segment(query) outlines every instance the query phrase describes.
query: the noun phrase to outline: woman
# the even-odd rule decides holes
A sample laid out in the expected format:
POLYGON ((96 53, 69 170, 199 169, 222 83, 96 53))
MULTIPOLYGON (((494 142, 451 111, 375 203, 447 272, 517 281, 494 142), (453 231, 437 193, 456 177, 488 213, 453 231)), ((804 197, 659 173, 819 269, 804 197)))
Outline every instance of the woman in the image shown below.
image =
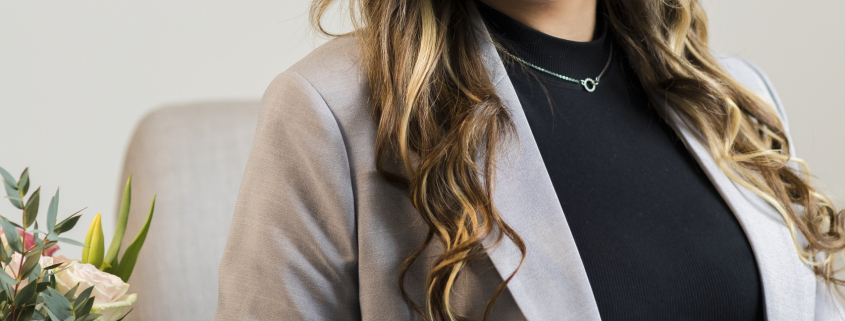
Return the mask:
MULTIPOLYGON (((696 0, 481 0, 352 1, 358 31, 328 42, 274 80, 263 98, 263 110, 221 268, 218 320, 402 320, 415 319, 436 320, 840 320, 842 311, 832 296, 834 260, 845 244, 841 231, 845 212, 836 213, 828 200, 810 185, 792 147, 783 110, 767 79, 747 62, 736 58, 714 58, 708 50, 706 17, 696 0)), ((317 0, 311 13, 317 23, 333 0, 317 0)))

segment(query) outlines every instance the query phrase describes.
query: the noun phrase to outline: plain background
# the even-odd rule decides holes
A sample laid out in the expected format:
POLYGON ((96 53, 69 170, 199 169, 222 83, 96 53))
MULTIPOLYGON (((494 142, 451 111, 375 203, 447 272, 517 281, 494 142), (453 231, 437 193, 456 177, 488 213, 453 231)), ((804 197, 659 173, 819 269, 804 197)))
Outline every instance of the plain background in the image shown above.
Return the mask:
MULTIPOLYGON (((113 229, 124 153, 136 123, 149 111, 167 104, 206 100, 259 99, 270 80, 324 41, 308 29, 307 0, 261 1, 101 1, 20 1, 0 0, 0 165, 15 175, 29 165, 35 185, 43 186, 42 208, 46 208, 50 196, 61 186, 60 219, 87 206, 80 224, 67 235, 81 242, 95 213, 102 213, 105 234, 109 239, 113 229)), ((769 75, 785 104, 799 155, 810 164, 817 186, 826 191, 840 208, 845 206, 845 131, 842 127, 845 120, 845 66, 842 62, 845 2, 832 0, 802 1, 772 0, 704 0, 710 19, 712 48, 722 53, 744 57, 760 66, 769 75)), ((5 201, 1 201, 0 214, 19 220, 19 212, 5 201)), ((66 244, 61 252, 70 257, 79 257, 81 249, 66 244)), ((134 199, 134 206, 148 207, 151 200, 134 199)), ((330 24, 340 31, 344 25, 333 18, 330 24)))

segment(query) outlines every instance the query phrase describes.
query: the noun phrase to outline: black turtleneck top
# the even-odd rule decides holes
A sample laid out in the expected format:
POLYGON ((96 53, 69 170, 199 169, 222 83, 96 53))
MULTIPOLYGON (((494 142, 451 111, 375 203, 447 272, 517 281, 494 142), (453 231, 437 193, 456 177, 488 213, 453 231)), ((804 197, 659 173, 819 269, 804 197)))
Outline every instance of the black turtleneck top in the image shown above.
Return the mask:
MULTIPOLYGON (((620 47, 613 44, 612 60, 594 92, 588 92, 579 84, 568 82, 505 58, 507 72, 521 103, 579 251, 601 316, 603 320, 765 320, 763 298, 756 261, 743 229, 726 203, 680 139, 655 111, 620 47)), ((609 60, 614 37, 600 16, 593 41, 575 42, 554 37, 530 28, 482 3, 477 4, 491 35, 505 50, 535 66, 576 79, 595 78, 609 60)))

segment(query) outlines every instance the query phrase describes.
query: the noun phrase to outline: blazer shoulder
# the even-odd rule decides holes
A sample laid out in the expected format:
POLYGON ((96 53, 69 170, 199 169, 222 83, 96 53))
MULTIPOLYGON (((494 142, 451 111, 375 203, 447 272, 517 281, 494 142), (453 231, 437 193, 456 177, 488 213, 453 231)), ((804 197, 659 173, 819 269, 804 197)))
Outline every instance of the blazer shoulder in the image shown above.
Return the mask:
POLYGON ((292 86, 311 91, 316 94, 314 98, 318 98, 330 108, 333 112, 350 107, 357 106, 366 101, 367 87, 365 68, 361 56, 360 42, 356 35, 345 35, 331 40, 323 44, 275 78, 268 88, 264 98, 269 93, 290 91, 292 86))
POLYGON ((779 97, 773 85, 765 73, 755 64, 745 59, 738 57, 718 54, 714 54, 717 60, 728 73, 735 79, 753 92, 758 94, 775 107, 782 119, 786 118, 785 110, 779 97))

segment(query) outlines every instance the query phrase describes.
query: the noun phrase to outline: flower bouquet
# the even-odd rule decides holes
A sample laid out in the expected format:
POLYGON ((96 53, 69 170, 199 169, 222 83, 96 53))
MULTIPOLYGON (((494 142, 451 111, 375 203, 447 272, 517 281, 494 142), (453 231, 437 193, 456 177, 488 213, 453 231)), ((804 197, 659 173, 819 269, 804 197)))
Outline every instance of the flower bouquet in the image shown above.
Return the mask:
POLYGON ((75 226, 81 216, 78 211, 57 223, 59 195, 58 188, 47 209, 46 228, 40 230, 36 221, 40 203, 40 187, 28 196, 30 181, 28 169, 24 170, 18 180, 0 167, 0 171, 7 196, 12 205, 22 211, 21 225, 14 223, 5 216, 0 214, 0 268, 0 321, 46 320, 55 321, 120 321, 131 311, 130 307, 136 300, 136 294, 128 292, 129 286, 128 282, 149 229, 155 205, 155 196, 148 216, 138 234, 118 260, 118 255, 126 229, 131 201, 131 176, 126 184, 115 233, 106 253, 100 213, 95 217, 89 229, 84 243, 60 237, 75 226), (78 261, 55 255, 59 242, 83 247, 82 257, 78 261))

